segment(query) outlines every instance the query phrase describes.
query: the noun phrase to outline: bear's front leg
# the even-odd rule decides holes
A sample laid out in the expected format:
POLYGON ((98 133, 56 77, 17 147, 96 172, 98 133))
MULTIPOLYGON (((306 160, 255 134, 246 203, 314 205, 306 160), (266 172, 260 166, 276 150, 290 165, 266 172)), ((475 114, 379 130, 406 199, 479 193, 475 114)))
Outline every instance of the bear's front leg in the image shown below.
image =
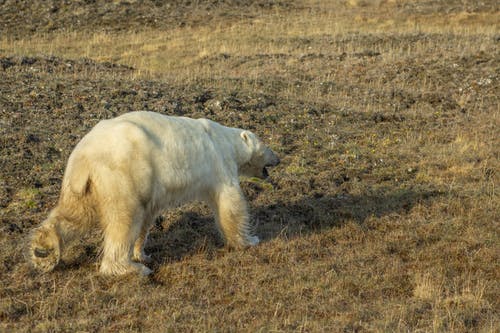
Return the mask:
POLYGON ((134 246, 132 259, 133 261, 146 263, 148 264, 153 262, 151 256, 146 254, 144 249, 147 239, 151 225, 151 219, 149 218, 144 220, 139 237, 135 242, 134 246))
POLYGON ((237 248, 242 248, 259 244, 259 237, 251 235, 251 228, 249 220, 247 203, 239 186, 232 185, 234 186, 224 186, 216 196, 216 201, 212 204, 218 227, 229 246, 237 248))

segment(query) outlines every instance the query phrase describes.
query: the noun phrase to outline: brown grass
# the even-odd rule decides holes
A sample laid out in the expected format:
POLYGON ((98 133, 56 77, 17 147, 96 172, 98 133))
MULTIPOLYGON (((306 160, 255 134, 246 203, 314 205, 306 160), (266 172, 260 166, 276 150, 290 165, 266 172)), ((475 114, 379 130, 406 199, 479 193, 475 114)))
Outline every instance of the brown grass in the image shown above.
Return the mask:
POLYGON ((14 66, 3 69, 0 98, 1 126, 0 259, 0 331, 164 331, 335 332, 339 331, 414 332, 499 332, 499 159, 499 7, 493 2, 388 1, 296 1, 293 9, 273 8, 239 20, 228 19, 169 29, 45 32, 19 38, 0 36, 0 56, 18 56, 14 66), (110 279, 97 275, 98 244, 96 235, 90 235, 87 243, 74 245, 61 266, 53 273, 37 276, 23 258, 27 233, 44 218, 56 201, 65 160, 75 143, 97 120, 141 107, 164 113, 213 118, 228 125, 253 129, 282 156, 282 164, 273 171, 269 184, 246 180, 242 185, 249 200, 257 233, 265 242, 242 252, 223 248, 206 207, 194 204, 167 212, 154 228, 147 250, 153 254, 155 274, 146 280, 132 277, 110 279), (105 61, 132 66, 134 70, 104 66, 105 61), (20 58, 30 56, 38 61, 22 67, 20 58), (61 62, 42 61, 48 55, 58 56, 61 62), (83 56, 96 62, 82 63, 83 56))

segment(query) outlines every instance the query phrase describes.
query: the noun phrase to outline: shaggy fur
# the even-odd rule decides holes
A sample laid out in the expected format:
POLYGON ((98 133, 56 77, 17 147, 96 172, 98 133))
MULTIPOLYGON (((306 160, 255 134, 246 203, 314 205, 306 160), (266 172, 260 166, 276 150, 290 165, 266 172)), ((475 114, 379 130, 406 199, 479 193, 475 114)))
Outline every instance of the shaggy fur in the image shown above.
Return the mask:
POLYGON ((110 120, 101 121, 79 142, 69 158, 58 203, 44 222, 33 232, 30 247, 30 256, 35 267, 43 271, 50 271, 56 266, 66 243, 99 224, 103 232, 103 254, 100 270, 103 274, 119 275, 135 271, 146 276, 152 271, 143 264, 151 260, 144 252, 144 246, 150 226, 161 210, 195 200, 207 202, 213 210, 218 227, 229 245, 239 248, 258 244, 259 238, 250 235, 247 204, 239 185, 239 176, 266 178, 267 174, 266 167, 277 165, 279 160, 275 153, 268 148, 251 132, 235 128, 226 127, 209 120, 166 116, 151 112, 132 112, 110 120))

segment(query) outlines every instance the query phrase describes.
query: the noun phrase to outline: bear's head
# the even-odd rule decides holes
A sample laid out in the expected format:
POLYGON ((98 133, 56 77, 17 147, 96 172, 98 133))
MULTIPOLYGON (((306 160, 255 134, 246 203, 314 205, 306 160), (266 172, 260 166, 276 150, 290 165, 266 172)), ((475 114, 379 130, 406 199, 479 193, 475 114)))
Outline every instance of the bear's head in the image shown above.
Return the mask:
POLYGON ((278 165, 280 161, 279 157, 271 149, 261 142, 261 141, 256 135, 249 131, 246 130, 241 132, 241 137, 249 153, 243 164, 239 168, 240 175, 247 177, 255 177, 263 179, 267 178, 269 174, 266 168, 269 167, 278 165))

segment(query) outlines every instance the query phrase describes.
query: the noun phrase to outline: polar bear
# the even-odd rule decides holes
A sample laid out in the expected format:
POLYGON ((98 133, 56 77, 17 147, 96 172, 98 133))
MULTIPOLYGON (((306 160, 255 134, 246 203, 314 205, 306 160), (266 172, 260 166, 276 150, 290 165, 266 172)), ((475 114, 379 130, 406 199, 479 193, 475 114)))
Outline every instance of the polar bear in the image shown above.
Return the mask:
POLYGON ((59 262, 65 243, 88 230, 99 225, 103 232, 103 250, 100 272, 109 275, 119 275, 131 272, 147 275, 152 271, 143 264, 151 261, 144 251, 144 244, 153 221, 164 209, 195 200, 206 202, 212 209, 218 227, 226 242, 232 247, 241 248, 258 244, 259 238, 251 235, 247 205, 239 184, 239 176, 266 178, 268 174, 266 168, 280 163, 278 156, 261 142, 252 132, 236 128, 226 127, 208 119, 195 119, 167 116, 152 112, 140 111, 125 114, 113 119, 101 121, 77 144, 69 158, 63 179, 60 196, 57 204, 48 217, 32 234, 29 252, 33 265, 42 271, 51 271, 59 262))

